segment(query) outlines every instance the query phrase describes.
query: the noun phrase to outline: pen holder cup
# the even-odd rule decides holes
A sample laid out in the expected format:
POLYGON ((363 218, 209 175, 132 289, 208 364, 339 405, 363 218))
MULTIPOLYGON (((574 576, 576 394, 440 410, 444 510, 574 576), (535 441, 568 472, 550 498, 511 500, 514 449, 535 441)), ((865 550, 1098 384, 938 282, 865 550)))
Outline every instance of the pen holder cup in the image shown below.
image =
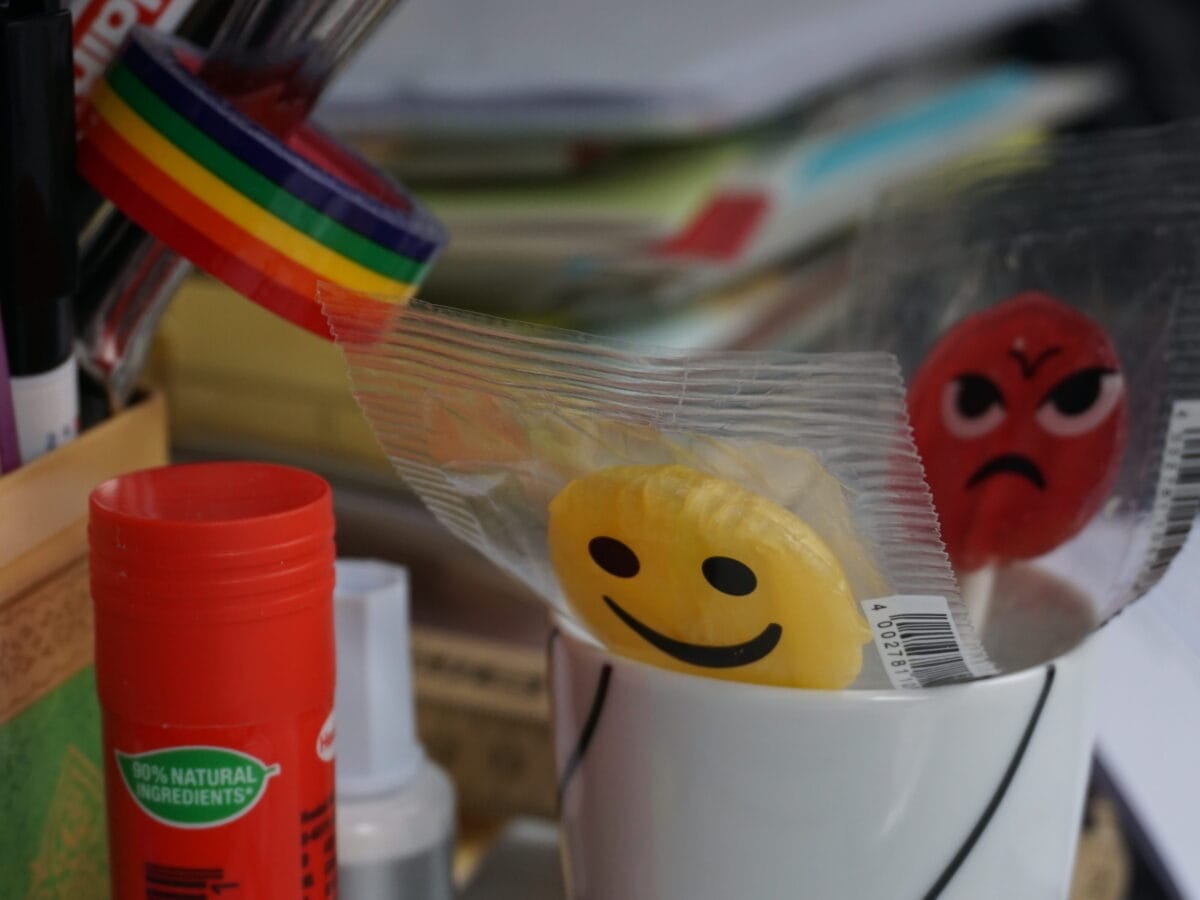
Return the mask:
POLYGON ((150 394, 121 414, 89 430, 75 440, 0 479, 0 687, 0 864, 0 893, 15 900, 69 896, 74 900, 103 900, 109 896, 99 711, 94 683, 92 614, 87 571, 87 502, 93 486, 120 473, 167 462, 167 416, 162 398, 150 394))
POLYGON ((550 649, 555 749, 558 766, 565 875, 571 900, 725 900, 729 898, 843 900, 890 897, 917 900, 1061 900, 1068 896, 1094 734, 1094 673, 1099 641, 1092 637, 1051 662, 983 681, 912 691, 820 691, 767 687, 685 675, 611 655, 569 623, 560 621, 550 649))

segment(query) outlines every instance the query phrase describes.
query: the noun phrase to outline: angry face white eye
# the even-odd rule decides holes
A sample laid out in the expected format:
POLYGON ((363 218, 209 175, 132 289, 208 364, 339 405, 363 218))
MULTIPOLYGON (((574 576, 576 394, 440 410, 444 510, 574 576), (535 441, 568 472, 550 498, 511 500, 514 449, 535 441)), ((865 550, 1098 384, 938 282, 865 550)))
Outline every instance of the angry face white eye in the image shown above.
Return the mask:
POLYGON ((947 430, 955 436, 964 439, 980 437, 992 431, 1003 422, 1007 414, 1003 396, 995 383, 985 376, 973 373, 966 373, 949 382, 943 390, 941 406, 942 417, 947 430))
POLYGON ((1103 368, 1087 368, 1079 371, 1059 381, 1044 397, 1037 410, 1037 422, 1048 432, 1056 436, 1069 437, 1085 434, 1104 422, 1119 402, 1124 392, 1123 379, 1118 372, 1103 368))

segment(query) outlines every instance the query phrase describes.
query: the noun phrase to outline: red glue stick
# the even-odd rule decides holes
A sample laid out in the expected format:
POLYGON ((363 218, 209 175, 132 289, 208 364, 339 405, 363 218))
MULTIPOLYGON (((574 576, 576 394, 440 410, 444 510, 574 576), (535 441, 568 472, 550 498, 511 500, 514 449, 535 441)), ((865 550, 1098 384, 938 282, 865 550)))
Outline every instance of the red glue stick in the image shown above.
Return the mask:
POLYGON ((119 477, 97 487, 90 500, 91 587, 96 616, 96 674, 103 721, 113 900, 143 900, 150 897, 215 897, 250 900, 323 900, 336 895, 333 739, 334 643, 332 604, 334 557, 331 491, 321 478, 298 469, 266 464, 218 463, 157 468, 119 477))

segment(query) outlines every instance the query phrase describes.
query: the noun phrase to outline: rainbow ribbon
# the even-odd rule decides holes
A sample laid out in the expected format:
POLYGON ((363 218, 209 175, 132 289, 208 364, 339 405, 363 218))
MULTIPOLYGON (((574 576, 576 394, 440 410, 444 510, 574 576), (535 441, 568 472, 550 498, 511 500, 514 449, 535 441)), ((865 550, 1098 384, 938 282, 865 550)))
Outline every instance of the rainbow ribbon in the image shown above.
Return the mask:
POLYGON ((96 88, 81 129, 77 165, 89 182, 133 221, 211 275, 288 320, 328 338, 328 328, 316 301, 317 285, 323 282, 402 303, 410 298, 445 241, 444 229, 396 184, 331 137, 310 126, 302 126, 285 142, 258 126, 200 81, 184 61, 197 59, 192 47, 139 27, 96 88))

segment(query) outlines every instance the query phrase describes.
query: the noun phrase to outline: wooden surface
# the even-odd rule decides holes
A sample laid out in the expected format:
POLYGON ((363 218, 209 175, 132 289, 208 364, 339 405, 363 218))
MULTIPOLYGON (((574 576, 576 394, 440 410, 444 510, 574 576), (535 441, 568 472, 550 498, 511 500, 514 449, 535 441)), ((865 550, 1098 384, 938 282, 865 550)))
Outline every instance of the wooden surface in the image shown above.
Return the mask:
POLYGON ((78 439, 0 478, 0 628, 0 724, 22 712, 93 660, 92 610, 87 577, 87 506, 90 493, 98 483, 122 473, 167 462, 167 418, 163 398, 152 394, 122 414, 85 432, 78 439))
POLYGON ((84 552, 86 545, 85 521, 89 494, 96 485, 118 474, 165 463, 167 459, 167 423, 165 403, 160 395, 150 395, 123 413, 85 432, 73 441, 0 478, 0 572, 0 605, 25 591, 84 552))

